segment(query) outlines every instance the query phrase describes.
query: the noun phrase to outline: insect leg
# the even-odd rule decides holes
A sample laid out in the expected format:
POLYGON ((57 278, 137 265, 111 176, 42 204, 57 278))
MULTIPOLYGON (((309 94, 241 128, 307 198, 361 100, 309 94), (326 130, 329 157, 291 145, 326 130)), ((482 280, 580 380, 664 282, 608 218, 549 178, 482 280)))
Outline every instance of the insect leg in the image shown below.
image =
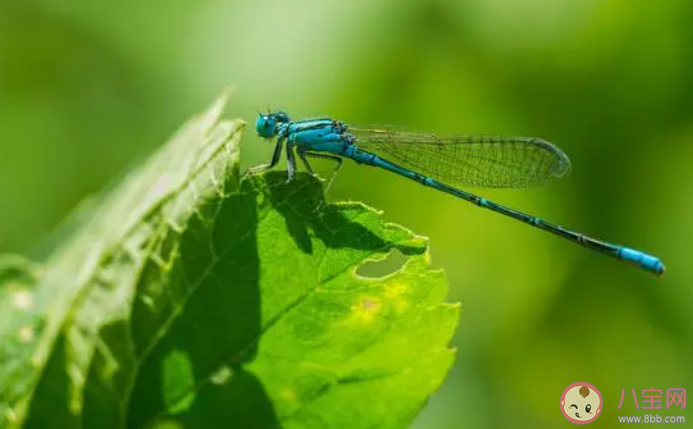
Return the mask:
POLYGON ((297 167, 294 151, 295 149, 291 145, 287 145, 287 164, 288 178, 287 182, 291 182, 294 178, 297 167))
POLYGON ((298 148, 297 153, 303 164, 308 172, 315 177, 319 177, 315 172, 311 165, 306 157, 306 150, 304 149, 299 149, 298 148))
POLYGON ((277 141, 272 157, 269 163, 259 165, 255 167, 250 168, 246 171, 250 174, 254 174, 262 172, 271 169, 276 166, 280 159, 283 145, 285 138, 279 137, 277 141))
POLYGON ((343 159, 338 156, 319 153, 310 152, 306 152, 303 154, 307 157, 330 160, 336 162, 336 165, 331 176, 330 177, 325 188, 325 193, 328 192, 338 172, 342 165, 343 159))

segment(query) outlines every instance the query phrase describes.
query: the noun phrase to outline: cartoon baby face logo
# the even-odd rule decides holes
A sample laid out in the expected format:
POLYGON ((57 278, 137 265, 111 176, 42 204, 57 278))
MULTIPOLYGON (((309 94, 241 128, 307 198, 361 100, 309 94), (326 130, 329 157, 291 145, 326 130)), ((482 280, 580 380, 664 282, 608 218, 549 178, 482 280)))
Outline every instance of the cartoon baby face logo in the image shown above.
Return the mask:
POLYGON ((587 424, 592 422, 598 418, 602 409, 602 396, 598 389, 590 383, 582 382, 576 382, 565 388, 561 395, 560 402, 561 410, 564 416, 571 422, 577 424, 587 424))

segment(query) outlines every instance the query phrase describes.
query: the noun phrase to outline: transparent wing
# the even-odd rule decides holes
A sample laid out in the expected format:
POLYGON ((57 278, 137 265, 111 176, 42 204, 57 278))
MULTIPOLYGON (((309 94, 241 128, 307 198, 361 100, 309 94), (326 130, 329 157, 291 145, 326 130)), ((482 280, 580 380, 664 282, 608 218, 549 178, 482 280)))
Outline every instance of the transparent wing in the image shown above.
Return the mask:
POLYGON ((374 152, 403 166, 446 183, 481 188, 514 188, 535 186, 566 175, 570 169, 570 159, 556 146, 546 141, 534 138, 474 135, 440 136, 428 133, 405 132, 386 128, 376 129, 350 126, 347 130, 357 138, 356 145, 360 148, 374 152))

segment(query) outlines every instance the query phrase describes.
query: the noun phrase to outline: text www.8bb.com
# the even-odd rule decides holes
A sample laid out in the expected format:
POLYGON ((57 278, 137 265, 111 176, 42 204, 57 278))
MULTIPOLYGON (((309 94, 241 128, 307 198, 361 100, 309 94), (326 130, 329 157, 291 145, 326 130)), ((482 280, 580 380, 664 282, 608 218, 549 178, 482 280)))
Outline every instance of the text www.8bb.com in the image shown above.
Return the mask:
POLYGON ((657 414, 647 414, 642 416, 618 416, 619 423, 685 423, 685 416, 661 416, 657 414))

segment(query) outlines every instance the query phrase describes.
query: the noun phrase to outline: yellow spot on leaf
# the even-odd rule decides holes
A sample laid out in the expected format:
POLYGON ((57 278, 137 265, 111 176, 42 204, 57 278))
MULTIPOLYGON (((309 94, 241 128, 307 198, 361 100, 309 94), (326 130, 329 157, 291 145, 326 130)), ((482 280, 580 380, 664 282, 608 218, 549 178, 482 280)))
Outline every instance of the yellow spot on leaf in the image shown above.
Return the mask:
POLYGON ((384 290, 385 297, 389 300, 396 311, 401 314, 403 312, 409 307, 409 303, 403 296, 408 292, 409 288, 406 284, 400 283, 393 283, 385 286, 385 292, 384 290))
POLYGON ((396 298, 405 293, 408 289, 407 285, 400 283, 393 283, 385 285, 385 296, 390 299, 396 298))
POLYGON ((393 300, 393 305, 396 311, 400 314, 404 312, 409 306, 409 302, 407 300, 400 298, 396 298, 398 299, 393 300))
POLYGON ((29 325, 20 328, 18 335, 20 342, 25 343, 30 343, 34 338, 34 330, 33 326, 29 325))
POLYGON ((376 298, 367 296, 361 298, 357 303, 352 306, 352 316, 355 321, 362 324, 368 324, 373 321, 381 309, 381 302, 376 298))
POLYGON ((33 304, 33 298, 31 293, 28 290, 22 289, 17 291, 13 295, 13 304, 16 309, 21 310, 25 310, 30 308, 33 304))

